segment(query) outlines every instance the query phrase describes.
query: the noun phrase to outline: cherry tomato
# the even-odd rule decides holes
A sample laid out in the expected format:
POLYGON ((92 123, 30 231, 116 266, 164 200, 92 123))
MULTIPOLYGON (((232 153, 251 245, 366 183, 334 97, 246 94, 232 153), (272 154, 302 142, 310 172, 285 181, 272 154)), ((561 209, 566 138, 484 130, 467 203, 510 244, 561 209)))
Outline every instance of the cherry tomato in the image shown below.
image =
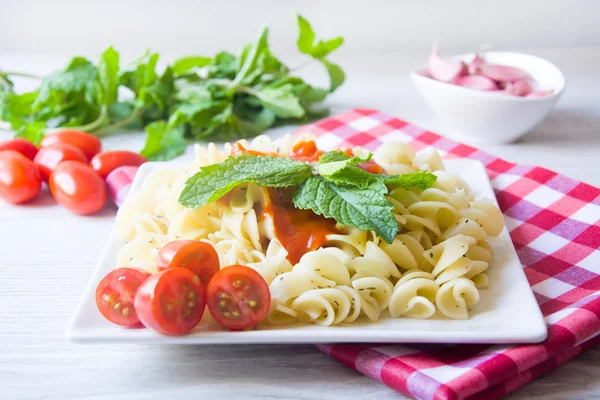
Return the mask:
POLYGON ((34 159, 34 162, 38 168, 43 181, 48 182, 50 175, 56 168, 59 164, 65 161, 75 161, 83 164, 87 163, 87 159, 82 151, 71 145, 63 143, 57 143, 48 147, 41 148, 34 159))
POLYGON ((165 269, 178 267, 188 269, 198 276, 205 287, 216 273, 220 270, 219 256, 213 246, 208 243, 194 240, 177 240, 168 243, 162 247, 157 256, 156 264, 159 271, 165 269))
POLYGON ((200 278, 188 269, 180 268, 169 268, 150 276, 139 288, 135 297, 134 305, 138 316, 143 325, 154 330, 159 333, 169 335, 181 335, 189 332, 200 322, 205 308, 205 290, 200 278))
POLYGON ((232 156, 238 156, 242 154, 247 154, 255 156, 273 156, 277 157, 277 153, 268 152, 264 152, 248 149, 245 148, 241 143, 237 142, 233 144, 230 154, 232 156))
POLYGON ((91 160, 90 165, 95 172, 104 180, 114 169, 124 166, 138 166, 148 161, 144 156, 130 151, 107 151, 97 155, 91 160))
POLYGON ((26 202, 37 196, 41 188, 41 179, 38 170, 30 159, 15 150, 5 150, 0 152, 0 197, 13 204, 18 204, 26 202))
POLYGON ((301 141, 295 144, 292 149, 290 153, 290 157, 296 160, 301 161, 305 161, 314 162, 318 161, 321 156, 324 152, 319 150, 313 140, 308 141, 301 141))
POLYGON ((92 214, 100 210, 104 207, 107 197, 105 183, 91 168, 84 164, 74 161, 65 161, 58 165, 52 173, 50 177, 49 184, 51 192, 55 200, 70 211, 77 214, 84 215, 92 214))
POLYGON ((383 172, 383 168, 373 160, 369 160, 369 161, 358 163, 357 166, 362 169, 373 174, 380 174, 383 172))
POLYGON ((41 141, 40 148, 48 147, 58 143, 65 143, 73 146, 82 151, 88 160, 90 160, 97 154, 101 152, 102 148, 102 144, 98 138, 88 133, 75 130, 64 130, 48 135, 41 141))
POLYGON ((231 265, 219 271, 210 282, 207 288, 207 305, 211 314, 217 323, 226 328, 234 330, 240 330, 248 328, 258 323, 267 315, 270 305, 270 294, 268 285, 259 273, 250 267, 238 265, 231 265))
POLYGON ((33 160, 38 152, 37 147, 32 143, 24 139, 20 138, 10 140, 0 143, 0 151, 7 150, 14 150, 22 154, 31 160, 33 160))
POLYGON ((139 326, 140 320, 137 315, 134 308, 134 300, 136 292, 140 285, 151 275, 149 272, 135 268, 119 268, 108 273, 100 282, 97 287, 95 297, 97 307, 101 314, 109 321, 120 326, 131 327, 139 326))

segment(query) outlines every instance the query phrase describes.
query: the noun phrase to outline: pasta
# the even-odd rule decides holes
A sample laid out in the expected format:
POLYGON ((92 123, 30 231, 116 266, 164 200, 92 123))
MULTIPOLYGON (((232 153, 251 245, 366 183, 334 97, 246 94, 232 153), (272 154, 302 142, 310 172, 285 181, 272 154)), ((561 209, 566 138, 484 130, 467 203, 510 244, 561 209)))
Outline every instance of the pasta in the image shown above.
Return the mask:
MULTIPOLYGON (((252 184, 241 184, 223 198, 198 209, 188 209, 178 202, 187 181, 198 169, 225 160, 235 147, 227 143, 222 152, 213 144, 195 147, 196 159, 186 168, 154 172, 147 177, 138 192, 131 194, 117 214, 116 225, 117 237, 126 243, 118 254, 117 265, 140 267, 154 273, 157 253, 164 244, 177 239, 201 240, 211 244, 216 250, 222 267, 234 264, 246 265, 257 271, 269 285, 271 304, 265 323, 276 325, 298 322, 328 326, 361 320, 376 321, 382 318, 437 318, 466 319, 480 298, 480 291, 491 283, 487 272, 493 262, 494 252, 488 240, 499 235, 505 227, 501 212, 491 199, 476 199, 467 183, 458 176, 445 171, 442 159, 433 148, 417 153, 405 143, 387 143, 374 151, 374 160, 389 174, 402 174, 428 170, 437 176, 436 182, 427 189, 397 187, 385 196, 393 208, 392 213, 400 229, 391 243, 384 241, 373 232, 336 224, 334 233, 328 233, 318 247, 309 249, 295 261, 280 237, 272 215, 263 211, 272 202, 268 189, 252 184)), ((298 137, 286 136, 276 141, 264 136, 238 142, 244 148, 271 154, 288 155, 297 143, 316 139, 313 135, 305 134, 298 137)), ((368 151, 355 147, 352 154, 366 156, 368 151)))

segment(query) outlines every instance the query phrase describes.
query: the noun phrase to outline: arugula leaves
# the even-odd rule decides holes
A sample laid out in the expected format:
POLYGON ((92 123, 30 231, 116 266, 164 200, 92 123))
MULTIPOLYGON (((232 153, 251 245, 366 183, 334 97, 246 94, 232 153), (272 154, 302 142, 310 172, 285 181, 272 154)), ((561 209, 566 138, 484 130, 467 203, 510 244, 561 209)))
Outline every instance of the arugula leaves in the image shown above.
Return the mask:
POLYGON ((128 65, 120 65, 119 53, 110 46, 95 63, 83 57, 74 57, 65 68, 43 79, 35 92, 16 94, 9 73, 0 72, 0 119, 9 122, 18 135, 33 141, 40 141, 44 134, 62 127, 71 127, 102 136, 116 133, 128 128, 146 128, 147 140, 141 153, 154 160, 166 160, 180 155, 186 142, 209 139, 228 140, 255 136, 276 125, 301 122, 327 115, 327 109, 320 106, 327 96, 344 82, 344 72, 328 58, 343 44, 343 37, 326 40, 317 39, 316 34, 307 20, 298 15, 298 50, 326 66, 330 79, 329 88, 316 88, 293 74, 298 69, 288 67, 272 53, 268 43, 269 30, 265 27, 254 42, 244 47, 237 56, 223 51, 213 57, 190 55, 175 60, 163 70, 158 68, 159 54, 148 51, 128 65))
POLYGON ((311 210, 317 214, 334 219, 340 224, 352 226, 364 230, 371 230, 388 242, 392 242, 399 230, 399 226, 391 212, 393 206, 385 197, 388 193, 388 186, 418 187, 425 189, 431 186, 437 178, 431 173, 424 171, 400 175, 385 175, 373 174, 361 169, 358 165, 371 159, 372 153, 365 158, 348 156, 345 152, 335 151, 323 154, 315 165, 296 161, 292 159, 267 156, 255 156, 247 154, 229 158, 223 162, 205 167, 188 180, 179 200, 182 205, 192 208, 198 208, 222 197, 242 183, 254 183, 261 186, 274 187, 296 186, 297 190, 293 198, 295 208, 311 210))
POLYGON ((204 167, 187 181, 179 200, 182 205, 192 208, 197 208, 221 198, 241 183, 255 183, 261 186, 280 187, 297 186, 312 174, 311 165, 288 158, 282 158, 267 156, 254 156, 246 154, 235 157, 231 157, 220 163, 204 167))

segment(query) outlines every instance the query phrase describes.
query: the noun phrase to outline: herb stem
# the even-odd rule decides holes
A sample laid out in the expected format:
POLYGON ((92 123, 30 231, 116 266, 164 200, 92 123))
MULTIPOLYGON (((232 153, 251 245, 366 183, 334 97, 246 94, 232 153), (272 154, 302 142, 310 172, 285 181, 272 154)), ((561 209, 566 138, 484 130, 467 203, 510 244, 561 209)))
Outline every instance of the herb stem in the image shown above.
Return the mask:
POLYGON ((29 78, 34 79, 42 79, 42 77, 37 75, 26 73, 19 72, 15 71, 0 71, 0 77, 5 78, 3 77, 13 76, 29 78))
POLYGON ((127 126, 136 120, 140 116, 142 109, 136 109, 127 118, 115 123, 111 125, 108 125, 102 128, 98 129, 95 133, 99 137, 106 136, 116 129, 127 126))
POLYGON ((296 71, 305 67, 313 63, 315 59, 311 59, 306 61, 294 67, 289 70, 290 73, 296 71))

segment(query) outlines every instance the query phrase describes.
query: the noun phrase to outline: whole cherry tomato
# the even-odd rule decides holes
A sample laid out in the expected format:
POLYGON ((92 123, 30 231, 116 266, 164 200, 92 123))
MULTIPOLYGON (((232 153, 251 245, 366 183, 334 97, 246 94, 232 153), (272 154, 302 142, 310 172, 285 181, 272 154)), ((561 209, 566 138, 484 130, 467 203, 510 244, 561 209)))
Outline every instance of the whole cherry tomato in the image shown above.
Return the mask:
POLYGON ((77 214, 84 215, 92 214, 99 211, 104 207, 107 197, 105 183, 89 166, 75 161, 66 161, 59 164, 50 176, 49 184, 51 192, 55 200, 70 211, 77 214))
POLYGON ((13 139, 0 143, 0 151, 7 150, 14 150, 22 154, 31 160, 33 160, 38 152, 38 148, 32 143, 24 139, 20 138, 13 139))
POLYGON ((41 141, 40 146, 42 148, 51 146, 60 143, 72 145, 82 151, 88 160, 90 160, 97 154, 101 152, 102 148, 101 142, 97 137, 85 132, 67 129, 48 135, 41 141))
POLYGON ((0 152, 0 198, 14 204, 18 204, 26 202, 37 196, 41 188, 41 179, 38 170, 30 159, 15 150, 5 150, 0 152))
POLYGON ((108 151, 96 155, 91 161, 90 165, 95 172, 104 180, 114 169, 124 166, 138 166, 148 161, 144 156, 143 156, 134 152, 128 151, 108 151))
POLYGON ((34 163, 38 168, 43 181, 48 182, 51 173, 61 163, 65 161, 74 161, 85 164, 87 163, 87 159, 82 151, 72 145, 64 143, 57 143, 47 147, 41 148, 34 159, 34 163))

